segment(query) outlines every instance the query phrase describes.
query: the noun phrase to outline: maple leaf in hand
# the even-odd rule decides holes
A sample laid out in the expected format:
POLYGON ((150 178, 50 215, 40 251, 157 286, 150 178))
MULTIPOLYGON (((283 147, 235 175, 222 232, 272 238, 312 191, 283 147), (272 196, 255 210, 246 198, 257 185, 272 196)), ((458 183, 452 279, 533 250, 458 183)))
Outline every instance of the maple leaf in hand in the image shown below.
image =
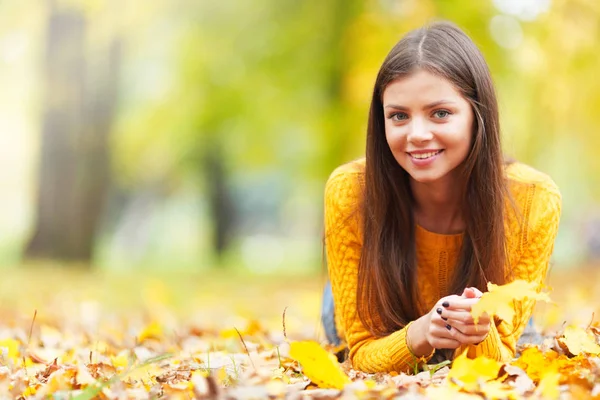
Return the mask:
POLYGON ((488 282, 488 292, 484 293, 478 302, 472 306, 471 313, 476 323, 482 314, 495 315, 503 320, 508 321, 512 320, 514 313, 514 301, 522 300, 526 298, 533 300, 550 301, 548 294, 544 292, 538 292, 536 283, 523 280, 516 280, 504 285, 498 285, 488 282))

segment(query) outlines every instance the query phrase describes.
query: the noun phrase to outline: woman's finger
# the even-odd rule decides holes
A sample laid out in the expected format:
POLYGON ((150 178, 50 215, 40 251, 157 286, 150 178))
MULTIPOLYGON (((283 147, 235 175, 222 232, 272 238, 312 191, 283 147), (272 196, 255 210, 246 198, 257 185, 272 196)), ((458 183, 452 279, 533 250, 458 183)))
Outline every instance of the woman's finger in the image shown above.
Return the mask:
POLYGON ((459 348, 462 344, 458 341, 455 339, 440 338, 436 338, 431 342, 432 347, 436 348, 437 349, 455 349, 459 348))
POLYGON ((476 304, 479 300, 479 298, 471 298, 459 297, 458 299, 454 299, 441 302, 441 304, 444 308, 454 310, 461 310, 470 311, 473 304, 476 304))
POLYGON ((474 324, 473 316, 467 311, 459 311, 447 309, 442 309, 440 313, 438 310, 438 315, 444 320, 452 320, 459 321, 467 325, 474 324))
POLYGON ((462 344, 477 344, 484 340, 487 336, 487 332, 477 335, 467 335, 461 332, 457 328, 452 327, 448 330, 453 338, 458 341, 462 344))
POLYGON ((449 349, 457 348, 462 344, 455 339, 450 331, 446 326, 447 325, 441 326, 433 325, 430 329, 429 336, 430 334, 429 342, 433 347, 442 349, 445 348, 451 348, 449 349))
MULTIPOLYGON (((453 309, 437 308, 437 314, 444 320, 454 320, 459 321, 467 325, 474 325, 475 323, 474 319, 470 312, 461 310, 458 311, 453 309)), ((482 314, 478 319, 477 323, 485 325, 490 323, 490 319, 488 314, 482 314)))
POLYGON ((489 324, 475 324, 471 325, 469 324, 465 324, 459 321, 451 320, 447 320, 447 324, 456 329, 460 332, 466 335, 471 336, 478 336, 485 335, 489 332, 490 328, 489 324))
POLYGON ((473 317, 469 315, 470 316, 464 316, 458 317, 454 316, 450 316, 448 312, 439 315, 439 319, 441 319, 443 323, 448 323, 454 325, 458 323, 462 325, 469 326, 490 326, 491 320, 487 317, 480 317, 476 323, 473 317))

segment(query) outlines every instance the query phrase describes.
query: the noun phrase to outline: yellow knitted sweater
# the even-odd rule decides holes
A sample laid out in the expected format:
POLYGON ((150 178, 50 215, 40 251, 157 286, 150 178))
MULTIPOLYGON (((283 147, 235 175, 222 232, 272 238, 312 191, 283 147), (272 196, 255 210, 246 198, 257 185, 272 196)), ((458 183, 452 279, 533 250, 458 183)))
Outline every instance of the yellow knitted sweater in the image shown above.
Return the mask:
MULTIPOLYGON (((355 369, 367 372, 409 371, 416 362, 406 346, 406 327, 385 337, 375 338, 362 324, 357 314, 356 300, 358 265, 362 243, 362 226, 357 208, 363 187, 365 158, 338 167, 331 175, 325 188, 325 232, 329 277, 331 281, 335 308, 336 325, 349 346, 349 356, 355 369)), ((542 284, 545 278, 558 227, 561 207, 561 196, 555 183, 546 175, 520 163, 507 165, 505 172, 517 212, 506 212, 505 224, 508 256, 507 280, 524 279, 542 284)), ((417 250, 417 284, 426 309, 420 311, 423 315, 442 297, 447 296, 447 283, 452 274, 459 255, 463 234, 447 235, 432 233, 417 225, 415 235, 417 250)), ((489 335, 481 344, 468 346, 457 349, 455 355, 467 348, 470 357, 482 355, 498 360, 508 360, 514 357, 516 343, 527 323, 535 305, 535 301, 524 301, 517 304, 518 309, 514 321, 504 321, 494 318, 489 335)))

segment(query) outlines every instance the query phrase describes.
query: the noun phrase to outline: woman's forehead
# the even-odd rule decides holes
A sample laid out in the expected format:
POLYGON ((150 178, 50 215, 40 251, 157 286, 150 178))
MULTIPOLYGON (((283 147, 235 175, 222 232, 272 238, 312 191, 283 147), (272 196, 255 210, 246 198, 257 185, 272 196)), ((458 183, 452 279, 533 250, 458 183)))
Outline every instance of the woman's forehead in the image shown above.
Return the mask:
POLYGON ((448 79, 424 70, 419 70, 398 78, 389 83, 384 90, 382 98, 385 107, 387 103, 400 103, 396 105, 421 104, 427 104, 444 100, 457 102, 464 97, 448 79))

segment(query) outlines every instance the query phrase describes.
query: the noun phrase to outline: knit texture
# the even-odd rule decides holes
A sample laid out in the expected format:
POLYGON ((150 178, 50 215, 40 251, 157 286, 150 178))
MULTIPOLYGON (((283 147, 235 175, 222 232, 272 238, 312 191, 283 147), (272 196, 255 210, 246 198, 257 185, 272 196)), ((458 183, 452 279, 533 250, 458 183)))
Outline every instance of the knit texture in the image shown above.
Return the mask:
MULTIPOLYGON (((358 208, 364 187, 364 168, 365 158, 338 167, 331 175, 325 187, 325 231, 328 269, 332 287, 338 331, 347 342, 353 368, 367 372, 410 372, 416 362, 406 346, 406 327, 382 338, 375 338, 362 324, 357 313, 357 288, 358 266, 362 244, 362 224, 358 208)), ((508 252, 507 281, 523 279, 537 283, 540 289, 545 278, 559 223, 561 208, 561 195, 555 183, 546 175, 521 163, 513 163, 506 167, 505 173, 514 203, 506 213, 505 221, 506 243, 508 252)), ((417 225, 415 232, 417 252, 417 276, 419 292, 426 309, 419 311, 423 314, 427 313, 439 299, 447 294, 447 285, 456 265, 464 234, 444 235, 430 232, 417 225)), ((510 360, 515 354, 517 341, 526 326, 535 305, 535 301, 522 301, 517 304, 517 311, 513 321, 504 321, 494 318, 489 335, 481 344, 462 347, 456 350, 456 355, 467 349, 469 357, 483 355, 501 361, 510 360)))

